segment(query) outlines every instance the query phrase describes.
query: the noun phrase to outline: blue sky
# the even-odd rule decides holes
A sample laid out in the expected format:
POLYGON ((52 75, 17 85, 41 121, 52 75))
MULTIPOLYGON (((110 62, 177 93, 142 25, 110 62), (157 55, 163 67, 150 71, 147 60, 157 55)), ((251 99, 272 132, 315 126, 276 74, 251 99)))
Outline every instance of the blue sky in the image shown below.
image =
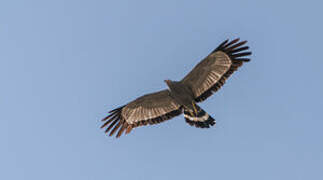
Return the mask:
POLYGON ((87 1, 72 1, 8 0, 0 2, 0 117, 0 158, 0 179, 12 180, 71 179, 85 180, 106 179, 161 179, 266 179, 323 179, 321 170, 323 166, 323 119, 322 115, 323 97, 322 22, 322 1, 258 1, 254 0, 238 1, 110 1, 97 0, 87 1), (107 111, 124 104, 144 94, 166 88, 165 79, 179 80, 223 40, 236 37, 247 40, 253 53, 251 62, 245 65, 231 77, 219 92, 200 105, 217 120, 217 127, 205 130, 190 127, 181 116, 156 126, 137 128, 130 134, 117 139, 105 136, 100 127, 100 119, 107 115, 107 111))

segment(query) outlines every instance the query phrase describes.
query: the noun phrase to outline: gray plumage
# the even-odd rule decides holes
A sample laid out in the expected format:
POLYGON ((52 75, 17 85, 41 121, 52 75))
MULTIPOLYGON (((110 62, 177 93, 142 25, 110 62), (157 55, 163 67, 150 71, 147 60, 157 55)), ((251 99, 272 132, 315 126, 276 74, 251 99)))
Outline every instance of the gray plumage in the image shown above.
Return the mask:
POLYGON ((179 104, 185 108, 193 110, 192 102, 194 101, 194 94, 192 90, 191 90, 189 86, 181 81, 178 82, 178 81, 165 80, 166 83, 169 88, 169 95, 179 104))
POLYGON ((128 133, 134 128, 140 126, 159 123, 184 113, 184 117, 187 123, 193 126, 201 128, 208 128, 211 126, 215 125, 215 120, 201 108, 196 103, 204 101, 206 99, 223 86, 227 78, 245 62, 248 62, 250 59, 244 57, 251 55, 251 52, 245 52, 249 47, 244 45, 247 41, 238 42, 240 39, 236 39, 230 42, 227 40, 222 43, 204 59, 194 67, 195 68, 180 81, 165 80, 168 87, 168 89, 142 96, 124 106, 115 109, 109 112, 110 113, 107 117, 103 119, 104 123, 101 128, 107 127, 106 132, 107 134, 110 130, 110 136, 114 134, 118 129, 117 137, 121 136, 123 132, 128 133))

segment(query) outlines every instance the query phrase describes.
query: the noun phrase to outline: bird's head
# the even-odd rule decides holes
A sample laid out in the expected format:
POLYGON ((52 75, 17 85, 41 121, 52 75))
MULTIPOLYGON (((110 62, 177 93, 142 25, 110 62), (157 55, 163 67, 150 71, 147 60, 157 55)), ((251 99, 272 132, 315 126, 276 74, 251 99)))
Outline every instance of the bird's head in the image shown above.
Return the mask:
POLYGON ((169 86, 170 86, 172 81, 170 80, 164 80, 165 83, 169 86))

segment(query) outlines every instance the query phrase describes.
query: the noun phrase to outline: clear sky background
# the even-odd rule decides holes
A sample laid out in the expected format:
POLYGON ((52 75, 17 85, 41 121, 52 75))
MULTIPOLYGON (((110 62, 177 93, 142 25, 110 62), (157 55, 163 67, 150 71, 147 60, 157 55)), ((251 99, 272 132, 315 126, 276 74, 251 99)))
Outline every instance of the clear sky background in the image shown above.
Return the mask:
POLYGON ((0 180, 96 180, 101 179, 118 180, 213 179, 283 180, 290 179, 323 179, 323 121, 322 110, 323 105, 322 10, 322 1, 263 1, 255 0, 233 1, 155 1, 57 0, 53 1, 33 0, 6 0, 0 2, 0 144, 0 180), (219 92, 200 105, 217 120, 217 128, 197 129, 186 124, 182 115, 157 126, 137 128, 130 134, 119 139, 108 137, 100 128, 101 120, 110 110, 145 94, 166 88, 165 79, 179 80, 223 40, 238 37, 247 41, 253 53, 251 62, 245 65, 231 77, 219 92))

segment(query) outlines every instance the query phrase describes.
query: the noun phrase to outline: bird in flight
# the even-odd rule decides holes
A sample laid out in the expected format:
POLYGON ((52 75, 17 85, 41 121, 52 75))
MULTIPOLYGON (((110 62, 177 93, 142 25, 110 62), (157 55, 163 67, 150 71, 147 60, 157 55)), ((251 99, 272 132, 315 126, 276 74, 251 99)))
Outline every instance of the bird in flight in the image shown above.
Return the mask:
POLYGON ((251 51, 245 51, 249 49, 249 47, 244 45, 248 42, 246 41, 242 41, 238 38, 231 41, 227 40, 223 42, 205 58, 194 67, 192 71, 187 74, 181 81, 164 80, 168 87, 168 89, 153 93, 144 95, 125 105, 110 111, 108 116, 101 120, 105 123, 100 128, 106 128, 105 132, 112 136, 117 131, 116 138, 120 137, 123 133, 127 134, 131 132, 132 129, 141 126, 150 125, 160 123, 170 119, 183 113, 186 121, 189 125, 201 128, 208 128, 216 123, 214 119, 200 107, 196 104, 205 100, 222 87, 227 79, 245 62, 251 61, 247 56, 251 55, 251 51))

